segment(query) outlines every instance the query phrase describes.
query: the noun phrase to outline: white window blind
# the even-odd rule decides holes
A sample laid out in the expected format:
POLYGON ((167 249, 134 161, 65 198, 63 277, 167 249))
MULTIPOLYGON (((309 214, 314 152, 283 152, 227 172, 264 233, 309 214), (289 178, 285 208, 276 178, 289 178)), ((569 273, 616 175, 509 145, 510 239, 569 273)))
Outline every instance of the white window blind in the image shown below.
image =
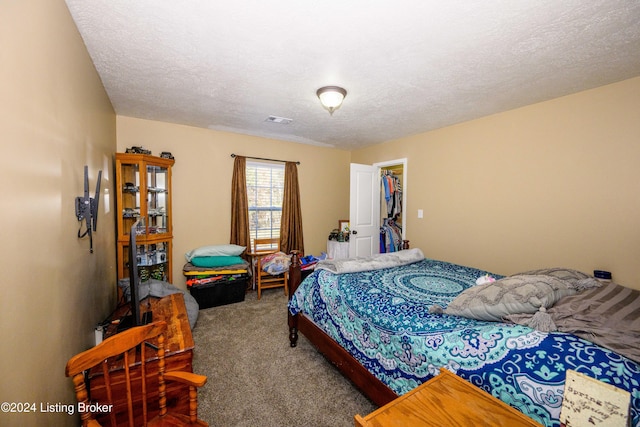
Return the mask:
POLYGON ((249 209, 249 225, 252 246, 255 238, 280 238, 280 230, 284 185, 284 164, 279 164, 256 162, 247 162, 246 173, 247 192, 249 209))

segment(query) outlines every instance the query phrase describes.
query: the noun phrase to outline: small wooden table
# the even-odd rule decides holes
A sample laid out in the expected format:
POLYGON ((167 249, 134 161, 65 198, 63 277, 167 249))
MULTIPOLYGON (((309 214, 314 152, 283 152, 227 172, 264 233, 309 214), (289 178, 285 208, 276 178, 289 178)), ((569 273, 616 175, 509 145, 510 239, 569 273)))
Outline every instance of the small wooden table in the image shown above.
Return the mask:
MULTIPOLYGON (((192 363, 194 344, 187 313, 182 294, 177 293, 162 298, 148 297, 141 301, 141 312, 152 311, 153 315, 152 321, 164 320, 167 324, 165 347, 165 371, 185 371, 192 372, 192 363)), ((177 413, 189 415, 189 386, 170 381, 166 386, 167 406, 177 413)), ((89 393, 93 402, 107 402, 106 391, 101 371, 97 369, 89 372, 89 393)), ((120 382, 120 387, 113 390, 113 410, 118 414, 127 410, 126 403, 126 392, 124 388, 124 382, 120 382)), ((154 393, 148 393, 149 419, 159 413, 157 389, 154 393)), ((112 379, 116 379, 118 375, 124 377, 124 367, 115 363, 110 368, 112 379)), ((153 355, 147 362, 147 372, 151 377, 157 370, 157 359, 153 355)), ((117 319, 126 314, 127 306, 115 312, 113 317, 117 319)), ((97 419, 103 425, 109 425, 107 412, 97 419)), ((117 331, 116 325, 110 325, 106 332, 106 338, 117 331)), ((135 396, 134 401, 137 408, 141 408, 141 402, 135 402, 140 396, 135 396)), ((133 376, 141 370, 133 368, 133 376)), ((126 417, 118 417, 123 422, 126 417)), ((138 365, 135 360, 132 365, 138 365)))
POLYGON ((384 406, 364 417, 355 415, 355 427, 428 426, 438 427, 447 426, 505 426, 514 427, 521 426, 538 427, 542 426, 520 412, 442 367, 440 374, 384 406))

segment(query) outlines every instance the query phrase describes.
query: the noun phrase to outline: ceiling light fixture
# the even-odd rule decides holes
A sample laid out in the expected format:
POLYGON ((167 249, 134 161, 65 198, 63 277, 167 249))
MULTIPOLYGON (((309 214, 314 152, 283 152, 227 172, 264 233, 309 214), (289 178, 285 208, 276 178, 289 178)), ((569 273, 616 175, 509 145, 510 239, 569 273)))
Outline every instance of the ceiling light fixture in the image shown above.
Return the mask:
POLYGON ((317 91, 317 95, 320 101, 324 108, 328 110, 331 115, 332 115, 334 111, 340 107, 347 93, 346 89, 336 86, 326 86, 318 89, 317 91))

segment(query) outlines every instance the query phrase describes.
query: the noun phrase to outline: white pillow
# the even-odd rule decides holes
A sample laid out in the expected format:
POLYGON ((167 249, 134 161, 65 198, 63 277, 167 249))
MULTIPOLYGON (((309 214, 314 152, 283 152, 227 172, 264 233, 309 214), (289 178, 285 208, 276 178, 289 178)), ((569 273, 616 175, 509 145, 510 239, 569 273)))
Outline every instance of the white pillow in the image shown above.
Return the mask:
POLYGON ((191 259, 195 257, 216 256, 239 256, 245 251, 246 247, 233 244, 226 244, 222 245, 215 245, 203 246, 186 253, 185 257, 188 262, 191 262, 191 259))

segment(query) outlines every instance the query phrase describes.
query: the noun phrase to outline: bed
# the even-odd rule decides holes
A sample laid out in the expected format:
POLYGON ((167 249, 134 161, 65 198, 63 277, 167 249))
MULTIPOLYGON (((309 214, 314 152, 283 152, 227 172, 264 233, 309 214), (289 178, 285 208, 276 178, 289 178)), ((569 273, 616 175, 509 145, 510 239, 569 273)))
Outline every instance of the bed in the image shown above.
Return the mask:
MULTIPOLYGON (((291 346, 295 347, 300 332, 368 397, 376 404, 381 406, 428 380, 444 367, 510 405, 545 426, 558 426, 566 371, 571 369, 616 386, 631 393, 630 417, 633 425, 640 425, 640 364, 637 356, 636 322, 627 322, 632 330, 618 333, 614 340, 622 340, 628 334, 634 341, 612 350, 605 339, 596 344, 586 339, 595 333, 581 326, 572 325, 564 329, 566 314, 553 311, 576 296, 603 292, 594 278, 578 277, 567 288, 568 278, 541 271, 505 278, 482 270, 427 258, 411 249, 415 255, 400 262, 357 268, 358 262, 349 259, 351 269, 317 269, 302 281, 297 256, 293 255, 290 273, 289 325, 291 346), (502 283, 534 277, 542 277, 552 288, 551 297, 536 298, 536 310, 509 316, 499 313, 501 319, 507 317, 510 321, 480 320, 452 313, 462 297, 481 289, 476 283, 480 278, 494 278, 502 283), (551 321, 551 332, 546 332, 529 326, 538 314, 551 321)), ((568 311, 575 310, 575 301, 567 305, 568 311)), ((610 307, 611 312, 621 312, 619 307, 610 307)), ((640 292, 635 292, 636 303, 640 300, 640 292)), ((610 313, 597 313, 600 319, 610 313)), ((634 305, 629 310, 639 312, 634 305)))

